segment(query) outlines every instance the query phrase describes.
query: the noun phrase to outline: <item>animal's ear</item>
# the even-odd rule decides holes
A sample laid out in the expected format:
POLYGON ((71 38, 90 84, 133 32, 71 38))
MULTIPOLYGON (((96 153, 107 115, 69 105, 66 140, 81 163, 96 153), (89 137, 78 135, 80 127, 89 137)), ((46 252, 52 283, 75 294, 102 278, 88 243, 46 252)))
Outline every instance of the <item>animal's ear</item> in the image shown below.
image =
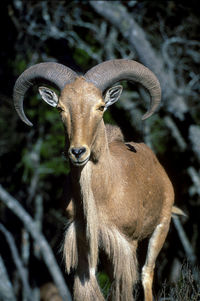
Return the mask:
POLYGON ((117 101, 118 101, 119 98, 122 92, 123 88, 121 85, 116 85, 118 86, 111 87, 111 88, 107 90, 104 101, 105 101, 106 107, 106 108, 113 104, 117 101))
POLYGON ((51 106, 56 107, 58 103, 58 97, 56 93, 52 90, 46 87, 41 86, 40 88, 39 86, 39 92, 43 100, 51 106))

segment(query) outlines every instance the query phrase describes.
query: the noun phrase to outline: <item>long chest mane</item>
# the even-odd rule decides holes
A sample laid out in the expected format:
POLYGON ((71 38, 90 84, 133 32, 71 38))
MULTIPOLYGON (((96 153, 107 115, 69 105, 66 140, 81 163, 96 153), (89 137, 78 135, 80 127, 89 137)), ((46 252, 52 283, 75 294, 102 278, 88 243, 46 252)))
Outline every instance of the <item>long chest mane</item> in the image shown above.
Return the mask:
MULTIPOLYGON (((136 257, 131 244, 124 235, 119 232, 115 226, 107 223, 103 220, 101 214, 99 214, 91 186, 92 169, 91 170, 90 161, 83 169, 80 178, 80 183, 83 206, 83 210, 85 221, 85 228, 86 244, 88 247, 88 261, 90 270, 95 271, 97 266, 99 250, 104 251, 113 263, 115 278, 119 280, 126 275, 134 275, 134 270, 136 266, 136 257)), ((79 241, 77 238, 79 225, 79 221, 75 219, 69 226, 66 232, 64 247, 64 252, 67 271, 70 272, 70 269, 76 269, 78 265, 78 256, 79 258, 78 249, 79 251, 78 245, 79 241)))

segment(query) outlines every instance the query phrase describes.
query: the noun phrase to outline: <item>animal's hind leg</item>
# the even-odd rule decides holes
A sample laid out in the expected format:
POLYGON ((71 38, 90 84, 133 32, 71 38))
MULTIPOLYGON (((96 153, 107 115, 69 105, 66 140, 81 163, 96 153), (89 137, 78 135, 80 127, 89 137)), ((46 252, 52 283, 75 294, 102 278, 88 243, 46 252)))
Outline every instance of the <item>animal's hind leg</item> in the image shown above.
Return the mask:
POLYGON ((151 301, 153 300, 152 289, 152 285, 154 273, 155 262, 160 251, 165 241, 169 228, 169 226, 171 218, 171 210, 170 212, 170 216, 168 217, 163 218, 159 224, 156 227, 150 239, 148 247, 147 255, 146 259, 145 264, 142 269, 142 283, 144 291, 145 301, 151 301))

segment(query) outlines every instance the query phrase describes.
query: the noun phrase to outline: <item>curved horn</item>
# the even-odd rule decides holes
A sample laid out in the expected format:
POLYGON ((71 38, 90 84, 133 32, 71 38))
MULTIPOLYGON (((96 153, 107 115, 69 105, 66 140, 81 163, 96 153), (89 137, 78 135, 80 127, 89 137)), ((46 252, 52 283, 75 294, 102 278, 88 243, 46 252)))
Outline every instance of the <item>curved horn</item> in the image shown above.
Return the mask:
POLYGON ((156 76, 147 68, 143 65, 135 61, 131 60, 119 59, 115 59, 117 60, 112 60, 101 63, 97 65, 92 68, 86 73, 84 77, 91 82, 96 86, 103 92, 109 87, 115 83, 121 80, 127 80, 140 83, 147 89, 151 97, 151 101, 149 110, 146 113, 142 118, 143 120, 151 116, 159 105, 161 97, 161 90, 159 82, 156 76))
POLYGON ((30 87, 37 83, 46 82, 54 86, 60 90, 62 90, 66 84, 72 82, 77 76, 77 74, 69 68, 61 64, 53 62, 47 62, 45 63, 40 63, 33 66, 27 69, 20 75, 15 84, 13 93, 14 105, 17 112, 21 119, 28 125, 32 126, 33 124, 29 121, 24 112, 23 107, 23 101, 26 93, 30 87))

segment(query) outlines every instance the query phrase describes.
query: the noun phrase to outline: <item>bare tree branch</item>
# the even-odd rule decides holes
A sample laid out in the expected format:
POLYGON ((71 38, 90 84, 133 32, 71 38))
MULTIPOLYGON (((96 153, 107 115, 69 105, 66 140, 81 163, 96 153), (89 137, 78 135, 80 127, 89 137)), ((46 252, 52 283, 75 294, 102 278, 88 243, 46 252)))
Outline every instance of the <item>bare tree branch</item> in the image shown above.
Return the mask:
POLYGON ((31 301, 32 299, 32 294, 31 289, 28 282, 27 275, 25 268, 20 257, 13 237, 9 231, 0 223, 0 231, 4 234, 7 241, 9 245, 13 259, 14 262, 16 266, 21 279, 23 284, 23 287, 25 291, 25 298, 31 301))
POLYGON ((34 198, 37 190, 39 179, 39 175, 40 171, 39 167, 40 163, 40 152, 42 144, 42 140, 40 137, 35 144, 32 151, 29 154, 29 160, 31 161, 31 165, 34 172, 33 171, 33 176, 31 180, 30 186, 28 191, 29 193, 28 200, 27 198, 27 203, 29 203, 30 204, 34 198))
POLYGON ((170 130, 170 131, 176 140, 177 143, 180 149, 180 151, 185 151, 187 147, 187 145, 178 128, 172 118, 168 116, 164 117, 164 120, 166 125, 170 130))
POLYGON ((24 228, 22 230, 22 242, 21 255, 23 263, 25 267, 28 265, 30 254, 30 242, 29 235, 28 231, 24 228))
POLYGON ((184 115, 188 110, 188 109, 183 96, 176 94, 177 88, 173 80, 165 70, 164 66, 164 62, 154 50, 151 45, 146 36, 143 30, 137 23, 134 19, 132 15, 127 12, 126 8, 119 3, 115 3, 106 1, 89 1, 90 4, 96 12, 106 19, 120 31, 122 35, 136 51, 139 58, 141 62, 153 71, 158 77, 160 81, 163 93, 163 98, 165 102, 166 109, 176 116, 182 120, 184 115))
POLYGON ((200 126, 198 125, 191 125, 189 129, 189 138, 191 142, 192 148, 200 164, 200 126))
POLYGON ((190 166, 187 170, 193 182, 193 187, 191 187, 195 190, 195 194, 196 192, 200 197, 200 176, 199 174, 194 167, 190 166))
POLYGON ((45 238, 38 230, 37 226, 31 217, 23 208, 15 198, 13 198, 0 184, 0 198, 5 205, 15 214, 17 215, 19 219, 23 222, 25 227, 29 232, 33 238, 37 243, 39 248, 40 248, 43 259, 55 283, 59 290, 61 296, 62 296, 63 300, 71 301, 71 295, 67 286, 66 285, 61 272, 54 257, 53 253, 50 247, 45 238))
MULTIPOLYGON (((24 272, 26 275, 27 280, 29 277, 29 271, 28 266, 30 255, 30 236, 28 232, 24 227, 22 230, 21 240, 22 238, 21 249, 21 254, 22 262, 24 266, 25 269, 24 272)), ((24 287, 23 286, 23 291, 22 293, 23 297, 23 301, 26 301, 26 291, 24 287)), ((37 301, 38 300, 33 298, 33 300, 37 301)), ((33 292, 32 293, 33 295, 33 292)))
POLYGON ((184 230, 178 217, 173 217, 173 219, 172 219, 178 234, 181 242, 182 244, 187 257, 188 261, 194 265, 196 263, 197 259, 192 247, 188 239, 184 230))
MULTIPOLYGON (((43 200, 41 195, 36 195, 35 200, 35 217, 34 219, 37 226, 39 232, 42 232, 42 226, 43 210, 43 200)), ((39 251, 38 247, 36 242, 34 245, 34 254, 38 259, 40 255, 40 249, 39 251)))
POLYGON ((2 257, 0 255, 0 300, 5 301, 16 301, 16 299, 14 295, 13 288, 8 276, 5 265, 4 264, 2 257))

